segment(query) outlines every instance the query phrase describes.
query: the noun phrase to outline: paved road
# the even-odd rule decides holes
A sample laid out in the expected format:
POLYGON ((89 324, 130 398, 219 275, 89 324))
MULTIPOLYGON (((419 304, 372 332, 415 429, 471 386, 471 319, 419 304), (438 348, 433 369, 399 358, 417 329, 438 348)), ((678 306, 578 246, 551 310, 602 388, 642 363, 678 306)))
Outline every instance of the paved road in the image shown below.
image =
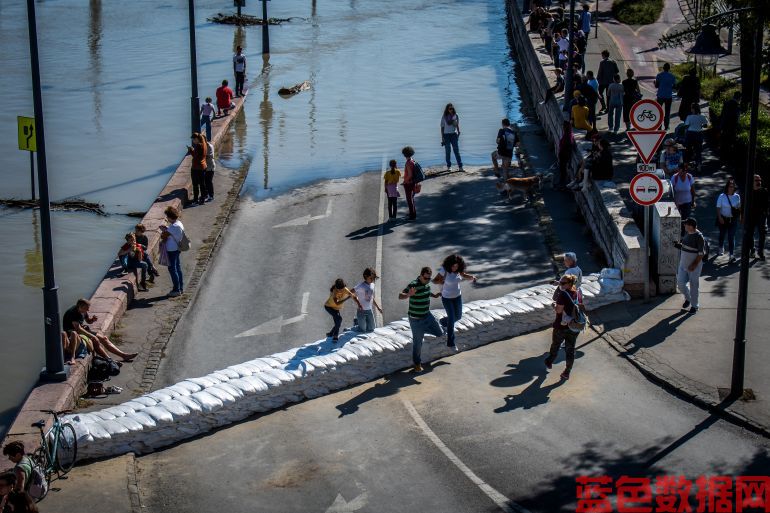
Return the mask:
MULTIPOLYGON (((407 223, 402 219, 380 226, 380 173, 366 173, 351 179, 321 182, 259 203, 244 199, 226 232, 213 266, 209 269, 195 301, 178 326, 158 374, 157 387, 319 339, 331 326, 330 318, 321 307, 336 276, 342 276, 351 286, 358 282, 365 267, 379 264, 385 323, 405 316, 406 305, 396 294, 428 264, 436 269, 445 255, 460 250, 479 279, 478 286, 465 288, 466 300, 494 297, 553 278, 550 256, 537 225, 535 209, 522 205, 520 198, 509 203, 497 193, 490 173, 469 167, 469 172, 449 174, 427 180, 418 199, 418 223, 407 223)), ((352 303, 344 309, 345 325, 350 326, 355 309, 352 303)), ((441 308, 440 300, 434 300, 433 308, 441 308)), ((401 215, 406 211, 402 200, 401 215)))

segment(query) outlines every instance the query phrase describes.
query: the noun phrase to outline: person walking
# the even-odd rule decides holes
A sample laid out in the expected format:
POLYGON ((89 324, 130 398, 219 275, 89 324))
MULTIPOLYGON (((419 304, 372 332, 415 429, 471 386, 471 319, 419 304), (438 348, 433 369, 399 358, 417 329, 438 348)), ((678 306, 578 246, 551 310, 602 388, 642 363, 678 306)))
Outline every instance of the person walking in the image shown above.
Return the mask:
POLYGON ((705 253, 705 240, 703 235, 697 228, 697 221, 691 217, 684 220, 685 233, 680 242, 674 245, 680 249, 680 258, 677 273, 677 284, 685 300, 682 306, 685 310, 689 308, 689 312, 693 314, 699 310, 699 281, 703 265, 703 260, 705 253))
POLYGON ((765 261, 765 256, 764 251, 767 231, 768 205, 768 190, 762 186, 762 177, 756 173, 753 178, 753 185, 751 202, 745 227, 751 234, 752 238, 751 256, 756 255, 761 260, 765 261), (754 243, 754 231, 758 232, 758 240, 755 252, 754 243))
POLYGON ((200 133, 196 132, 191 136, 193 146, 187 146, 187 155, 192 155, 191 166, 191 173, 193 193, 193 198, 192 203, 195 204, 203 205, 207 196, 205 181, 205 177, 207 152, 207 147, 205 139, 200 133))
POLYGON ((356 314, 356 318, 359 331, 366 333, 372 332, 376 327, 375 319, 372 307, 375 307, 382 314, 383 312, 381 307, 377 302, 375 298, 375 282, 378 278, 375 270, 371 268, 366 268, 363 272, 363 280, 354 287, 353 291, 358 299, 360 306, 356 314))
POLYGON ((421 364, 421 352, 424 335, 428 333, 441 338, 445 333, 430 310, 430 297, 439 297, 439 293, 432 294, 430 290, 432 271, 431 267, 423 267, 418 277, 409 283, 397 297, 401 300, 409 299, 408 317, 413 339, 413 348, 412 355, 415 372, 422 372, 423 368, 421 364))
POLYGON ((415 165, 416 163, 413 158, 415 151, 411 146, 407 146, 402 149, 402 154, 406 159, 404 167, 404 172, 403 185, 409 211, 408 218, 410 220, 416 220, 417 216, 415 201, 416 188, 419 184, 414 181, 415 173, 415 165))
POLYGON ((496 176, 506 179, 510 178, 510 170, 511 164, 515 150, 519 144, 519 138, 515 131, 511 128, 511 124, 508 118, 504 118, 501 122, 502 126, 498 131, 496 139, 497 149, 491 155, 494 172, 496 176), (502 168, 502 174, 500 174, 500 168, 498 165, 498 159, 501 160, 502 168))
POLYGON ((353 298, 357 304, 359 309, 362 309, 362 305, 354 292, 347 288, 345 281, 341 278, 337 278, 331 287, 329 297, 325 303, 324 308, 332 317, 334 323, 332 328, 326 335, 327 338, 332 336, 332 340, 335 344, 338 340, 342 319, 341 311, 345 301, 351 298, 353 298))
POLYGON ((445 107, 440 124, 442 140, 441 143, 445 150, 445 155, 447 171, 451 171, 451 163, 450 146, 454 153, 460 172, 464 171, 462 161, 459 150, 459 141, 460 131, 459 118, 452 104, 448 103, 445 107))
POLYGON ((583 274, 582 270, 577 264, 577 255, 573 252, 566 252, 564 255, 564 264, 566 269, 562 275, 570 275, 575 276, 575 287, 579 290, 582 284, 583 274))
POLYGON ((740 104, 741 100, 741 92, 735 92, 732 98, 725 102, 723 106, 720 118, 720 151, 722 157, 731 160, 735 158, 734 152, 737 133, 741 110, 740 104))
POLYGON ((612 131, 615 135, 618 133, 621 121, 623 111, 624 95, 624 89, 621 83, 620 76, 621 75, 617 74, 613 76, 613 83, 609 85, 607 93, 608 99, 608 131, 612 131))
POLYGON ((592 22, 592 18, 589 4, 584 3, 582 7, 582 11, 580 15, 580 29, 584 34, 587 41, 589 37, 591 30, 592 22))
POLYGON ((685 145, 688 157, 696 162, 699 167, 702 163, 702 151, 704 130, 708 125, 708 120, 701 113, 700 106, 697 102, 693 102, 691 106, 691 112, 685 121, 686 130, 685 139, 685 145))
POLYGON ((216 113, 216 109, 212 103, 211 97, 207 97, 204 104, 202 105, 200 110, 201 114, 201 127, 205 126, 206 134, 206 139, 210 141, 212 137, 212 127, 211 123, 214 118, 216 113))
POLYGON ((395 159, 389 161, 389 168, 384 175, 384 186, 388 204, 388 210, 389 220, 392 220, 396 219, 397 211, 397 201, 399 194, 397 187, 401 176, 401 171, 396 167, 397 163, 395 159))
POLYGON ((246 57, 243 55, 241 46, 237 46, 236 53, 233 57, 233 67, 235 78, 235 97, 239 97, 243 95, 243 91, 246 72, 246 57))
POLYGON ((623 101, 623 118, 627 131, 631 129, 630 116, 630 111, 633 105, 642 98, 642 96, 638 82, 634 77, 634 70, 629 68, 626 72, 627 78, 622 83, 624 92, 623 101))
POLYGON ((717 210, 717 225, 719 229, 719 240, 718 255, 723 255, 725 238, 727 238, 727 242, 729 255, 729 262, 732 263, 736 261, 734 254, 735 244, 735 234, 741 215, 741 199, 737 191, 736 183, 733 178, 729 178, 725 185, 723 192, 719 195, 716 206, 717 210))
POLYGON ((213 144, 208 139, 204 139, 207 151, 206 156, 206 169, 204 172, 204 182, 207 196, 205 201, 212 201, 214 198, 214 190, 213 179, 216 168, 214 148, 213 144))
MULTIPOLYGON (((599 85, 598 94, 604 98, 605 92, 613 81, 613 77, 620 72, 617 63, 613 60, 609 58, 610 54, 606 49, 601 52, 602 59, 599 64, 597 74, 597 78, 599 85)), ((608 105, 608 101, 604 99, 604 105, 608 105)))
POLYGON ((666 62, 663 66, 663 71, 657 74, 654 83, 657 90, 656 100, 658 104, 664 107, 664 126, 665 130, 669 130, 670 115, 673 98, 673 90, 676 83, 676 78, 670 71, 670 64, 666 62))
POLYGON ((179 219, 180 215, 178 210, 174 206, 170 206, 165 209, 164 213, 169 224, 160 226, 161 232, 161 239, 165 245, 165 247, 168 257, 168 269, 172 282, 173 290, 167 295, 170 297, 178 296, 184 293, 184 285, 180 253, 181 253, 180 244, 186 236, 183 224, 179 219))
POLYGON ((464 259, 458 254, 452 254, 445 258, 442 264, 433 280, 434 284, 441 285, 441 294, 442 303, 446 312, 447 316, 441 319, 441 325, 447 330, 447 346, 458 352, 458 350, 455 340, 454 323, 462 318, 462 298, 460 285, 463 280, 469 280, 474 284, 476 281, 476 277, 465 272, 466 266, 464 259))
POLYGON ((673 177, 684 164, 684 158, 682 152, 673 138, 667 138, 664 143, 664 149, 661 153, 659 159, 659 166, 664 172, 666 177, 673 177))
POLYGON ((566 367, 559 377, 563 380, 569 379, 575 356, 575 347, 578 333, 569 329, 569 320, 576 318, 578 314, 578 304, 582 302, 575 285, 576 281, 576 276, 564 274, 559 280, 558 293, 554 308, 556 316, 552 326, 552 342, 545 363, 546 368, 550 370, 558 354, 560 346, 564 342, 566 357, 566 367))
POLYGON ((694 65, 683 78, 678 85, 677 89, 680 100, 678 115, 682 123, 690 113, 690 108, 693 102, 699 102, 700 99, 701 85, 694 65))
MULTIPOLYGON (((688 165, 684 163, 671 178, 670 182, 673 195, 674 202, 679 212, 682 220, 690 218, 695 205, 694 177, 688 171, 688 165)), ((682 229, 682 235, 684 235, 685 228, 683 224, 682 229)))

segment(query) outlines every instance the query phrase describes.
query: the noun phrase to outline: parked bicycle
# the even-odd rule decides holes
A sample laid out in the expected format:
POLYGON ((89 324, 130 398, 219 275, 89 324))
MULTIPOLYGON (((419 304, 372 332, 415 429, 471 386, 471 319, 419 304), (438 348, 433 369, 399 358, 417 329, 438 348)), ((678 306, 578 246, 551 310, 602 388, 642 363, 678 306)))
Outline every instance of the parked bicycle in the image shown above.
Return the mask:
POLYGON ((49 485, 51 476, 55 471, 58 477, 67 474, 72 468, 76 460, 77 452, 77 440, 74 428, 71 423, 61 421, 59 416, 70 411, 39 410, 53 416, 53 426, 45 433, 45 419, 31 424, 40 430, 41 440, 40 446, 31 456, 33 463, 43 471, 46 480, 49 485))

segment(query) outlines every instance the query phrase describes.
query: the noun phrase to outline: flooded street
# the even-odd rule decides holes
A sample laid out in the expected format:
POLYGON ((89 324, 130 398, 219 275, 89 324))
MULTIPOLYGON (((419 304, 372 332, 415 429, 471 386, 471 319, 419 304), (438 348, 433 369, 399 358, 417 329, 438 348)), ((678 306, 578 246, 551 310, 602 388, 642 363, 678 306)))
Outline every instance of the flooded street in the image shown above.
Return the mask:
MULTIPOLYGON (((248 58, 247 79, 251 86, 244 113, 233 129, 234 139, 220 150, 220 162, 234 169, 251 162, 244 193, 256 199, 319 179, 348 176, 379 169, 392 157, 402 163, 401 146, 413 145, 423 166, 444 162, 438 123, 445 103, 455 104, 461 121, 460 149, 465 164, 487 163, 502 116, 521 122, 520 100, 506 38, 504 2, 500 0, 391 1, 357 0, 334 2, 287 0, 269 3, 269 16, 293 20, 270 28, 270 60, 261 58, 261 28, 214 25, 207 17, 234 9, 229 1, 197 0, 196 9, 200 99, 210 96, 223 77, 233 82, 231 56, 235 46, 242 45, 248 58), (311 88, 284 100, 277 89, 310 80, 311 88)), ((189 138, 189 74, 187 1, 104 2, 100 0, 42 0, 37 2, 50 193, 52 200, 77 197, 104 204, 109 217, 78 213, 53 212, 53 241, 61 313, 77 298, 91 294, 126 233, 137 221, 124 213, 146 210, 178 164, 189 138)), ((9 270, 0 298, 4 306, 0 318, 7 331, 0 345, 0 372, 4 392, 0 398, 0 430, 6 430, 15 408, 35 381, 43 360, 42 304, 38 220, 34 212, 0 209, 0 256, 9 270)), ((0 0, 0 87, 6 103, 0 114, 0 148, 3 174, 2 198, 29 198, 29 155, 17 149, 16 116, 32 116, 25 6, 20 0, 0 0)), ((257 14, 261 3, 247 0, 246 13, 257 14)))

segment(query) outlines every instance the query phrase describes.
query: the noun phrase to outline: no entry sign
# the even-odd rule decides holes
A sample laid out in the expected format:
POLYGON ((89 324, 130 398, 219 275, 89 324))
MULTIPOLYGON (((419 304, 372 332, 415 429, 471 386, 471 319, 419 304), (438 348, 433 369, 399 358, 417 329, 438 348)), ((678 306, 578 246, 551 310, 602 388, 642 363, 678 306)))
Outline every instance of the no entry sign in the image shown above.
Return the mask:
POLYGON ((656 101, 649 99, 642 99, 634 104, 631 108, 629 114, 631 123, 636 130, 643 131, 650 131, 655 130, 662 124, 664 117, 664 113, 662 108, 656 101))
POLYGON ((638 204, 644 206, 649 206, 658 202, 661 198, 663 194, 663 183, 656 175, 649 173, 638 173, 631 181, 629 190, 631 198, 638 204))

